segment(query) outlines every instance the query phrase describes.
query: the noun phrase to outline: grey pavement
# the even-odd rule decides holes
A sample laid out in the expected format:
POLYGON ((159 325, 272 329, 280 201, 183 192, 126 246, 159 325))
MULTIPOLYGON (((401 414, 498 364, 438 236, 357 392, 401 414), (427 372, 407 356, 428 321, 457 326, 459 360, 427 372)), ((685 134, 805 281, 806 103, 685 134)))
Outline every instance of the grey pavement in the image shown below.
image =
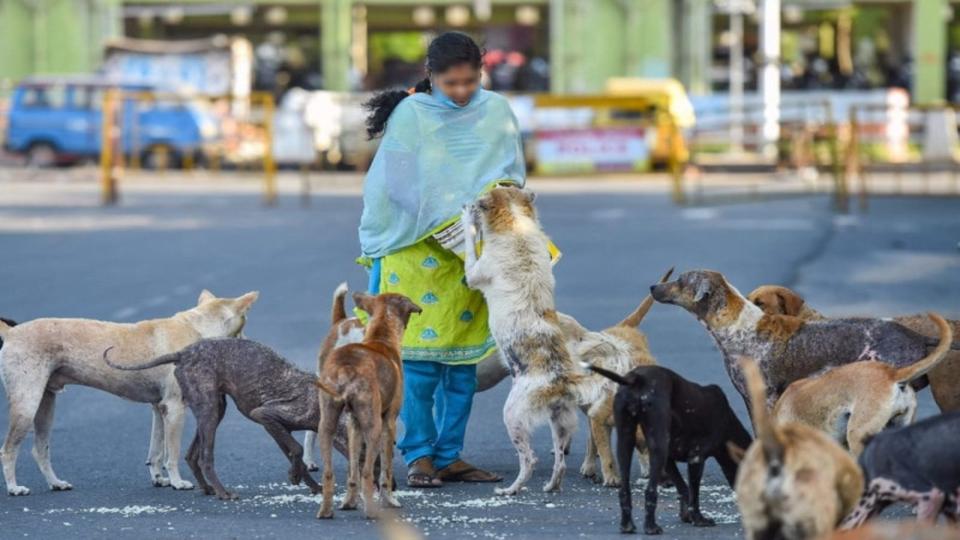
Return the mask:
MULTIPOLYGON (((294 194, 282 195, 279 208, 262 208, 255 190, 126 189, 119 208, 97 208, 94 191, 63 182, 31 186, 0 181, 0 315, 22 320, 48 316, 84 317, 123 321, 167 316, 192 305, 203 287, 225 296, 258 289, 261 293, 248 318, 246 334, 275 348, 303 369, 313 370, 315 353, 327 327, 329 296, 339 281, 348 280, 354 289, 364 286, 365 274, 354 262, 360 199, 350 193, 316 196, 310 208, 300 208, 294 194)), ((892 198, 874 200, 868 214, 834 216, 828 198, 816 196, 747 204, 677 208, 663 192, 609 189, 591 194, 588 180, 554 190, 546 189, 537 200, 544 226, 565 254, 556 269, 558 307, 594 329, 610 324, 632 309, 666 267, 718 269, 745 293, 762 282, 794 286, 827 314, 890 315, 932 309, 960 318, 960 199, 892 198)), ((316 521, 317 499, 304 488, 285 485, 286 461, 268 435, 230 406, 217 438, 217 468, 223 482, 243 496, 239 502, 220 502, 196 492, 151 487, 144 464, 150 424, 149 407, 75 385, 59 397, 53 433, 53 461, 58 475, 74 484, 73 492, 48 492, 25 442, 19 459, 19 481, 34 491, 29 497, 0 497, 2 537, 146 538, 377 537, 377 528, 356 512, 339 512, 333 521, 316 521)), ((430 538, 617 538, 616 490, 596 486, 576 473, 584 450, 585 424, 581 421, 561 494, 539 492, 551 469, 549 430, 543 426, 534 440, 540 463, 529 490, 514 498, 496 498, 491 485, 454 485, 423 492, 401 488, 402 515, 430 538)), ((720 384, 744 420, 744 408, 726 376, 714 344, 694 318, 672 306, 655 306, 643 325, 658 361, 697 382, 720 384)), ((464 455, 470 461, 513 478, 517 460, 500 419, 509 380, 475 398, 464 455)), ((662 490, 659 519, 667 538, 741 538, 732 492, 712 465, 704 487, 703 510, 720 523, 713 529, 697 529, 679 522, 674 493, 662 490)), ((937 412, 927 391, 921 395, 920 417, 937 412)), ((634 485, 635 519, 642 519, 642 483, 634 485)), ((0 432, 6 432, 6 402, 0 403, 0 432)), ((340 489, 346 472, 340 458, 335 462, 340 489)), ((192 417, 185 430, 185 441, 193 434, 192 417)))

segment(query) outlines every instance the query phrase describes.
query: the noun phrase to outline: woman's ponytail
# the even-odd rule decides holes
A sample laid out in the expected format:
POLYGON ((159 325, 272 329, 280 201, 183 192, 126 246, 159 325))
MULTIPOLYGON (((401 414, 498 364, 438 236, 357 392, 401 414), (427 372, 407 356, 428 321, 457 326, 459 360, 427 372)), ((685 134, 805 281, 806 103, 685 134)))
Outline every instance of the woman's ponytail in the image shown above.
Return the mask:
POLYGON ((432 89, 429 77, 427 77, 417 83, 410 91, 396 90, 381 92, 377 94, 362 106, 370 112, 366 120, 366 125, 368 137, 372 139, 382 134, 385 129, 387 121, 392 112, 401 101, 412 93, 419 92, 428 92, 432 89))

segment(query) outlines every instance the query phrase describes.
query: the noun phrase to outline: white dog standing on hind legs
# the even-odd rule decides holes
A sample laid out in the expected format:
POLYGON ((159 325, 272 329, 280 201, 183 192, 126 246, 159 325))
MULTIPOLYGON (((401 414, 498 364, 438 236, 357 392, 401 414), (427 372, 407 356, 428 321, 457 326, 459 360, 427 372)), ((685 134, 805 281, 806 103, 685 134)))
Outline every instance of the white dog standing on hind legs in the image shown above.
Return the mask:
POLYGON ((496 494, 515 495, 531 477, 536 459, 531 443, 532 429, 547 421, 552 431, 554 463, 552 474, 543 491, 558 491, 566 468, 565 454, 577 425, 578 398, 576 384, 586 376, 577 370, 568 351, 554 305, 554 285, 547 239, 537 222, 531 194, 516 188, 495 188, 463 212, 466 250, 465 267, 467 285, 483 292, 489 308, 490 327, 499 349, 512 373, 512 386, 504 406, 503 418, 510 438, 518 453, 520 468, 516 480, 508 488, 497 488, 496 494), (475 218, 479 218, 484 242, 483 255, 478 258, 476 251, 475 218))

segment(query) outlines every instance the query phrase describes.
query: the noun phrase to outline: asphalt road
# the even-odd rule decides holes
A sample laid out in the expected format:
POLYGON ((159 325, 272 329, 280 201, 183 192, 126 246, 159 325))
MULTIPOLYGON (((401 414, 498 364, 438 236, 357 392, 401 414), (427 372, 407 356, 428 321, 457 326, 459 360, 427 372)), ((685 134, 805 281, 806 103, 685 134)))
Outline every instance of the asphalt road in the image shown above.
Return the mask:
MULTIPOLYGON (((127 191, 121 207, 100 210, 89 193, 65 201, 52 196, 62 187, 50 185, 50 197, 22 196, 0 183, 0 315, 22 320, 46 316, 83 317, 127 321, 166 316, 192 305, 203 287, 223 296, 258 290, 262 293, 247 319, 246 336, 268 343, 304 369, 313 369, 315 352, 325 332, 330 292, 343 279, 358 289, 366 280, 354 262, 360 201, 354 196, 318 196, 309 210, 298 207, 294 197, 283 198, 279 209, 264 209, 255 194, 150 194, 127 191)), ((875 201, 868 214, 836 217, 823 197, 712 207, 677 209, 664 194, 543 193, 537 200, 544 226, 565 254, 556 269, 558 306, 594 329, 616 321, 634 307, 666 267, 718 269, 745 293, 762 282, 795 286, 825 313, 890 315, 929 309, 960 317, 960 201, 953 199, 888 199, 875 201)), ((243 499, 225 503, 199 494, 151 487, 144 464, 150 423, 149 407, 75 385, 60 395, 53 433, 53 462, 59 476, 75 485, 73 492, 49 492, 29 453, 30 438, 19 455, 19 481, 34 491, 29 497, 0 497, 0 529, 3 537, 231 538, 270 537, 376 537, 377 529, 359 513, 339 512, 332 522, 313 519, 319 502, 304 489, 285 485, 286 461, 265 432, 230 408, 217 436, 217 466, 221 479, 243 499)), ((585 426, 581 421, 562 494, 542 494, 539 489, 550 473, 550 442, 546 426, 539 431, 534 443, 541 461, 529 490, 514 498, 497 498, 491 485, 452 485, 422 493, 402 488, 403 516, 432 538, 617 538, 617 494, 579 477, 577 470, 583 453, 585 426)), ((659 362, 700 383, 720 383, 744 419, 743 404, 730 385, 712 341, 693 317, 672 306, 656 306, 643 324, 659 362)), ((468 460, 512 478, 517 469, 517 460, 500 419, 509 381, 476 397, 464 454, 468 460)), ((659 519, 667 538, 741 538, 733 495, 711 464, 703 491, 703 510, 719 522, 715 529, 696 529, 678 522, 674 493, 662 493, 659 519)), ((928 393, 922 394, 920 417, 936 412, 928 393)), ((636 520, 642 519, 641 485, 635 485, 636 520)), ((0 403, 0 431, 6 432, 6 402, 0 403)), ((337 458, 337 474, 343 486, 344 463, 337 458)), ((193 433, 192 417, 184 433, 187 442, 193 433)))

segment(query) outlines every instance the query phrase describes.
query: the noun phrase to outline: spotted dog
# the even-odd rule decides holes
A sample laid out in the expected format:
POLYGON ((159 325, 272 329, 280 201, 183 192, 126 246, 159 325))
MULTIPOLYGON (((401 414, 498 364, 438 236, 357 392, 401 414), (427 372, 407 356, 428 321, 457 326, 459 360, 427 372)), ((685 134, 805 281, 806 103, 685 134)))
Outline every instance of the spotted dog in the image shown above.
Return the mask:
POLYGON ((767 405, 770 409, 791 382, 816 374, 826 368, 862 360, 878 360, 901 368, 925 357, 935 342, 894 322, 876 319, 834 319, 818 321, 805 321, 800 318, 780 315, 769 315, 748 300, 718 272, 707 270, 695 270, 682 273, 677 280, 651 287, 652 296, 659 302, 677 305, 692 313, 706 328, 717 344, 723 355, 727 372, 738 391, 748 401, 743 377, 736 358, 741 356, 755 358, 766 383, 767 405))
POLYGON ((933 523, 941 513, 954 523, 960 516, 960 462, 957 452, 960 447, 960 412, 953 412, 925 419, 906 427, 881 432, 868 443, 859 461, 867 481, 864 493, 854 511, 845 519, 842 527, 846 529, 858 526, 895 502, 905 502, 916 507, 918 521, 933 523))
MULTIPOLYGON (((805 320, 822 320, 827 318, 805 303, 804 299, 794 291, 788 288, 776 285, 764 285, 757 288, 748 295, 748 299, 768 314, 796 316, 805 320)), ((927 376, 934 399, 942 412, 960 411, 960 351, 952 350, 927 376)), ((931 339, 937 337, 938 327, 924 313, 896 317, 891 320, 931 339)), ((949 320, 955 338, 960 335, 960 319, 949 320)))

